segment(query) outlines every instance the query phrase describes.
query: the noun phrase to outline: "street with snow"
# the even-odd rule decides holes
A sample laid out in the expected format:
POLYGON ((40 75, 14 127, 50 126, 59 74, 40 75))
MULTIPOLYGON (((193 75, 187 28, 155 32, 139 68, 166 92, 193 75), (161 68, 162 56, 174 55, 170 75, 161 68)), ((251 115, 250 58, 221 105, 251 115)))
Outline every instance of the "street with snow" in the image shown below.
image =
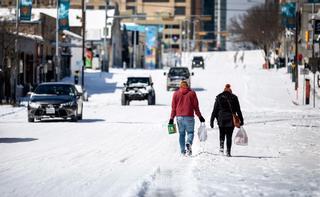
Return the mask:
MULTIPOLYGON (((170 116, 172 91, 166 91, 166 77, 162 74, 168 70, 111 69, 109 74, 94 70, 87 70, 85 74, 85 85, 89 95, 89 101, 84 103, 83 120, 76 122, 57 120, 44 120, 40 122, 27 123, 27 107, 0 106, 0 197, 23 196, 61 196, 65 197, 74 196, 152 196, 182 196, 186 197, 211 196, 320 196, 320 129, 319 96, 316 97, 316 107, 303 105, 301 88, 297 99, 291 79, 286 69, 262 70, 263 56, 261 51, 245 51, 244 62, 233 63, 234 52, 215 52, 202 54, 205 58, 205 69, 192 69, 191 87, 196 91, 202 114, 206 120, 208 140, 200 143, 196 134, 194 140, 192 157, 180 156, 178 134, 168 135, 167 126, 170 116), (209 125, 209 121, 216 95, 222 92, 226 83, 230 83, 234 94, 238 96, 244 118, 244 126, 249 138, 249 146, 232 146, 231 158, 219 154, 219 133, 217 123, 212 130, 209 125), (152 76, 156 93, 156 105, 148 106, 146 101, 132 101, 129 106, 121 106, 121 91, 127 76, 148 76, 152 76)), ((183 65, 190 65, 193 54, 184 54, 183 65)), ((200 122, 196 116, 196 133, 200 122)))

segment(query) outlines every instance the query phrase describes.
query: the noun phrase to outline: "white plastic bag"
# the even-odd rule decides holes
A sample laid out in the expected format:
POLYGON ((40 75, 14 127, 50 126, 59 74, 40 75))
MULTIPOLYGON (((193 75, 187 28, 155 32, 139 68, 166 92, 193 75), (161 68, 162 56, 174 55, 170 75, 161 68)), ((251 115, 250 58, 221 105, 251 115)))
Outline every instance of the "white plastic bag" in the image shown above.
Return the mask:
POLYGON ((198 129, 198 135, 200 142, 203 142, 207 140, 207 133, 205 123, 203 123, 205 122, 201 123, 199 128, 198 129))
POLYGON ((236 145, 247 146, 248 144, 248 137, 246 132, 244 128, 241 126, 238 131, 235 137, 234 141, 236 145))

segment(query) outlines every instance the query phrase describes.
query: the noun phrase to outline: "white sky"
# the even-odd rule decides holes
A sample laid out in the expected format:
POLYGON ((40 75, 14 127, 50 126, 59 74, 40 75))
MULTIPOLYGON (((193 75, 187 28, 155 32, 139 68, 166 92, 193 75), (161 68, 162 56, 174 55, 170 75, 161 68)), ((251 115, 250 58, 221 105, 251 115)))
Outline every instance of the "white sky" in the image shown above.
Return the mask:
POLYGON ((266 0, 226 0, 228 1, 227 6, 227 20, 228 18, 227 24, 228 26, 230 19, 234 16, 240 15, 242 14, 246 12, 244 11, 248 9, 251 7, 260 3, 262 3, 266 0))

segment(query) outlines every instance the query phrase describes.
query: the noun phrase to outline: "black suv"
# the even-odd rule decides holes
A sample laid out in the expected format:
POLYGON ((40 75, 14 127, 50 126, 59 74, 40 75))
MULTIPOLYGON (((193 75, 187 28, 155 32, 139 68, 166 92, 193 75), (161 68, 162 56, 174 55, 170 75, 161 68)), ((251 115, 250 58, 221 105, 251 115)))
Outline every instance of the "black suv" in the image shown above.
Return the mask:
POLYGON ((185 67, 171 67, 168 73, 168 75, 165 71, 164 75, 167 75, 167 91, 168 91, 172 88, 176 89, 179 88, 180 84, 181 81, 183 80, 187 81, 190 87, 191 87, 191 82, 190 77, 192 75, 194 75, 193 71, 190 76, 189 68, 185 67))
POLYGON ((65 119, 69 118, 73 121, 82 120, 83 104, 82 94, 78 92, 74 84, 56 82, 40 83, 35 90, 31 95, 28 104, 28 122, 34 122, 35 119, 40 120, 44 118, 56 118, 56 117, 65 119))
POLYGON ((121 104, 124 105, 129 105, 131 100, 146 100, 148 101, 148 105, 155 105, 156 100, 155 95, 155 91, 153 87, 152 77, 128 77, 126 83, 124 83, 124 87, 122 93, 121 100, 121 104))
POLYGON ((204 70, 204 60, 202 56, 194 56, 192 60, 192 69, 196 67, 202 67, 204 70))

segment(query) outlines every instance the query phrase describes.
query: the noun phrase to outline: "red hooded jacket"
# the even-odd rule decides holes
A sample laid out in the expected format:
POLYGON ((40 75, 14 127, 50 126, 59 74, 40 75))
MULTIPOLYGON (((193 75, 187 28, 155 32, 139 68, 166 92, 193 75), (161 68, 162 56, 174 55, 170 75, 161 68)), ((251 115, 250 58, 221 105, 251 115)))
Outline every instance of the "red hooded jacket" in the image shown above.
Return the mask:
POLYGON ((200 109, 199 111, 199 106, 197 96, 195 92, 189 88, 179 88, 174 94, 172 99, 172 103, 171 118, 172 119, 176 116, 194 116, 194 112, 199 118, 201 116, 200 109))

